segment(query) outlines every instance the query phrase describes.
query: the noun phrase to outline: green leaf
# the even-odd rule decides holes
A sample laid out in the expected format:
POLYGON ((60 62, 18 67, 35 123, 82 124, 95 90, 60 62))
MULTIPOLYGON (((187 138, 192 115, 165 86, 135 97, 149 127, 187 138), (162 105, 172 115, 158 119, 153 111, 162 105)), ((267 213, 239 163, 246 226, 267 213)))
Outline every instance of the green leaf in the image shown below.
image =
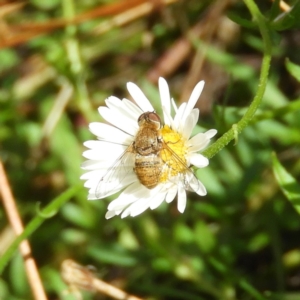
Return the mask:
POLYGON ((62 213, 65 219, 78 226, 82 228, 86 228, 87 229, 92 228, 95 224, 96 220, 94 219, 95 215, 93 215, 91 210, 89 208, 84 208, 74 203, 66 203, 62 208, 62 213))
POLYGON ((300 28, 300 1, 297 1, 293 7, 288 11, 281 14, 270 23, 273 29, 280 31, 295 28, 300 28))
POLYGON ((96 245, 92 245, 87 248, 87 253, 94 259, 102 264, 105 263, 109 263, 113 265, 117 265, 127 267, 136 266, 137 262, 137 258, 132 254, 128 251, 118 246, 115 247, 111 245, 98 244, 96 245))
POLYGON ((287 58, 285 64, 287 69, 292 76, 298 81, 300 82, 300 66, 293 63, 288 59, 287 58))
POLYGON ((286 171, 286 170, 281 164, 277 158, 275 153, 273 153, 272 156, 273 167, 273 171, 275 175, 275 177, 281 189, 284 194, 294 207, 300 215, 300 185, 292 175, 286 171))
POLYGON ((257 26, 253 21, 249 20, 246 19, 241 17, 235 13, 233 12, 229 12, 227 15, 228 18, 232 21, 243 27, 252 29, 257 27, 257 26))

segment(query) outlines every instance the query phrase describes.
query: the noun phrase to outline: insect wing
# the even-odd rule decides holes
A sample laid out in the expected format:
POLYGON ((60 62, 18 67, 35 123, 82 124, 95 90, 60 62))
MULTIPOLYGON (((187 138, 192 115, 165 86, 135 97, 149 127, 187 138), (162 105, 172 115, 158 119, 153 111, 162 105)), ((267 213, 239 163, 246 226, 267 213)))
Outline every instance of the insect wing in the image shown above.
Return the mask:
POLYGON ((107 170, 101 178, 98 183, 95 192, 97 199, 100 199, 106 197, 115 193, 122 189, 125 185, 129 184, 135 180, 136 180, 136 176, 133 170, 134 166, 135 156, 132 145, 130 145, 121 155, 107 170))
POLYGON ((186 189, 190 191, 196 192, 198 194, 202 196, 206 195, 206 189, 202 183, 199 180, 194 173, 190 168, 187 169, 190 171, 185 174, 184 183, 186 189))
POLYGON ((162 151, 167 151, 167 153, 165 153, 165 157, 169 157, 171 161, 171 164, 167 163, 166 164, 168 169, 170 179, 172 182, 172 172, 173 174, 175 169, 177 174, 177 172, 179 172, 176 176, 174 180, 176 181, 179 175, 179 177, 180 181, 184 184, 184 188, 187 190, 195 192, 200 195, 202 195, 206 194, 206 190, 202 183, 200 182, 194 173, 192 169, 188 167, 186 163, 164 142, 162 151))

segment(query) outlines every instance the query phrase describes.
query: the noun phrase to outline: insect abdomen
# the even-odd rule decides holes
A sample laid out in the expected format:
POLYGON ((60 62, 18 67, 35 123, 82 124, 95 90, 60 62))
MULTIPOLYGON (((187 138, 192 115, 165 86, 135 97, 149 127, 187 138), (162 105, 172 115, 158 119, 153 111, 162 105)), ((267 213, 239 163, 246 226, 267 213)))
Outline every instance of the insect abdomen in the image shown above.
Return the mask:
POLYGON ((156 187, 159 182, 159 180, 161 172, 162 162, 160 157, 156 155, 147 155, 149 156, 136 155, 135 164, 135 172, 141 184, 145 186, 149 189, 156 187))

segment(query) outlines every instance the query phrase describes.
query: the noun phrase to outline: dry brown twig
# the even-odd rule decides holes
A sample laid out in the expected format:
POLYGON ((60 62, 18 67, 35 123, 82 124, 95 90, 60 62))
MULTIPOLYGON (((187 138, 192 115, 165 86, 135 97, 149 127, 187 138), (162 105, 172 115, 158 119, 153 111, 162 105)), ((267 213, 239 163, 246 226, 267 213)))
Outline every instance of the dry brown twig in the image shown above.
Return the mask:
MULTIPOLYGON (((2 198, 4 207, 10 223, 15 232, 16 236, 21 234, 24 229, 14 198, 11 191, 4 167, 0 160, 0 191, 2 198)), ((21 241, 21 243, 19 248, 24 261, 25 269, 28 279, 35 300, 48 300, 42 284, 35 261, 31 255, 31 249, 28 240, 21 241)))
MULTIPOLYGON (((90 11, 85 12, 76 16, 72 19, 68 20, 64 19, 54 19, 48 22, 40 23, 34 23, 30 22, 17 25, 10 25, 6 23, 5 24, 5 33, 4 35, 0 30, 0 49, 6 47, 14 46, 18 44, 26 42, 34 38, 39 35, 47 33, 53 30, 67 26, 73 24, 77 24, 93 19, 100 17, 104 17, 117 15, 121 14, 121 22, 124 22, 124 19, 131 18, 131 16, 126 16, 126 12, 134 8, 146 3, 150 3, 151 8, 155 8, 155 4, 151 4, 151 1, 145 0, 127 0, 116 2, 111 4, 103 5, 96 7, 90 11)), ((164 4, 173 2, 178 0, 159 0, 164 4)), ((147 11, 151 13, 151 9, 147 11)), ((6 12, 9 13, 10 11, 6 12)))
POLYGON ((95 277, 95 274, 87 267, 82 266, 70 259, 66 259, 68 260, 63 261, 61 267, 61 274, 63 279, 70 288, 70 291, 76 292, 74 294, 77 300, 82 299, 80 294, 79 289, 83 289, 107 295, 115 299, 124 300, 142 300, 142 299, 132 295, 130 295, 123 291, 95 277))
POLYGON ((0 18, 1 18, 12 13, 17 11, 22 8, 25 4, 25 2, 20 2, 22 3, 7 3, 1 4, 0 2, 0 18))
POLYGON ((0 49, 5 47, 9 47, 14 46, 32 39, 39 35, 47 33, 53 30, 67 26, 73 24, 78 24, 85 21, 99 17, 108 16, 113 15, 128 8, 130 8, 143 3, 143 0, 128 0, 126 1, 122 1, 111 4, 103 5, 97 7, 92 10, 78 15, 73 19, 68 20, 64 19, 54 19, 48 22, 44 22, 38 23, 30 22, 16 25, 12 25, 6 24, 6 29, 4 34, 0 31, 0 49))
MULTIPOLYGON (((190 54, 192 49, 191 37, 203 38, 205 36, 211 36, 216 27, 217 23, 218 22, 212 23, 211 20, 216 20, 216 16, 221 14, 224 9, 230 4, 231 0, 225 1, 217 1, 211 5, 211 7, 206 14, 206 16, 202 19, 194 26, 188 31, 186 35, 180 38, 163 53, 161 57, 157 61, 153 67, 153 68, 148 71, 147 77, 152 83, 156 83, 160 75, 161 76, 166 77, 174 72, 190 54)), ((194 69, 192 67, 191 73, 194 73, 194 70, 196 67, 198 72, 203 62, 203 54, 202 57, 194 57, 198 64, 191 64, 192 66, 195 65, 194 69)), ((195 82, 190 82, 187 84, 186 92, 181 95, 181 99, 185 99, 186 94, 190 92, 191 88, 195 85, 195 82)), ((290 6, 283 1, 280 1, 280 8, 284 11, 290 10, 290 6)), ((194 74, 190 75, 195 78, 194 74)), ((191 81, 189 78, 187 81, 191 81)))
MULTIPOLYGON (((93 29, 93 33, 98 34, 102 34, 110 30, 115 27, 119 27, 129 23, 137 19, 149 14, 154 10, 156 5, 158 4, 154 3, 159 1, 149 1, 141 4, 135 7, 128 9, 125 11, 117 15, 106 21, 101 22, 100 24, 93 29)), ((164 5, 168 5, 178 1, 179 0, 160 0, 161 4, 164 5)))
POLYGON ((43 125, 42 130, 42 138, 49 138, 60 119, 66 107, 72 96, 73 92, 73 88, 71 84, 66 80, 62 80, 62 83, 61 88, 59 92, 54 101, 54 103, 43 125))
MULTIPOLYGON (((205 39, 207 44, 210 44, 213 36, 216 32, 219 27, 220 20, 226 8, 232 4, 232 0, 220 0, 215 2, 214 2, 208 10, 205 17, 201 21, 202 26, 202 31, 200 34, 203 39, 205 39)), ((189 71, 185 79, 180 97, 180 102, 185 101, 183 100, 188 99, 190 92, 197 83, 199 79, 206 56, 207 52, 207 47, 203 46, 205 47, 198 48, 190 65, 189 71)), ((189 36, 190 42, 194 38, 199 38, 194 36, 189 36)))
POLYGON ((175 41, 173 45, 169 47, 163 55, 159 58, 157 62, 152 69, 148 72, 147 77, 151 82, 156 83, 159 76, 166 77, 174 72, 186 59, 190 54, 193 48, 191 38, 201 38, 204 36, 211 36, 213 32, 217 25, 207 21, 216 17, 215 16, 220 14, 226 6, 230 4, 231 0, 226 1, 218 1, 210 6, 206 15, 206 16, 190 29, 187 31, 186 35, 182 37, 175 41))

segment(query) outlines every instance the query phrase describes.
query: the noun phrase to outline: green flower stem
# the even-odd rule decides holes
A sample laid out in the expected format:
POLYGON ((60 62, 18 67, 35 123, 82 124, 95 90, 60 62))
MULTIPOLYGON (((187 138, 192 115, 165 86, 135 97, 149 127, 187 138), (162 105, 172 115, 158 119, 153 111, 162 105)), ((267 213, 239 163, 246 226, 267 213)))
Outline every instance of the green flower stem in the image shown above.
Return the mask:
POLYGON ((47 218, 54 215, 64 203, 65 203, 79 191, 82 187, 82 185, 78 185, 69 189, 56 198, 33 218, 20 235, 16 237, 14 241, 6 251, 0 258, 0 274, 2 274, 3 270, 14 254, 22 241, 30 236, 44 221, 47 218))
MULTIPOLYGON (((70 64, 70 69, 73 76, 73 82, 76 93, 76 98, 78 107, 87 120, 93 119, 94 115, 92 107, 90 101, 88 91, 85 80, 84 71, 84 65, 82 61, 81 53, 80 49, 80 45, 76 37, 77 29, 76 25, 68 25, 66 28, 66 33, 68 36, 66 43, 66 48, 67 54, 70 64)), ((63 0, 62 3, 63 14, 66 19, 73 19, 75 16, 75 6, 73 0, 63 0)))
POLYGON ((266 88, 270 66, 272 50, 272 46, 270 34, 264 17, 260 12, 253 0, 244 0, 253 18, 257 23, 263 39, 264 49, 264 53, 257 92, 253 100, 245 114, 242 118, 236 125, 234 131, 233 128, 229 130, 214 143, 204 151, 201 153, 208 158, 212 157, 216 154, 230 142, 235 136, 235 132, 239 133, 249 124, 261 102, 266 88))

